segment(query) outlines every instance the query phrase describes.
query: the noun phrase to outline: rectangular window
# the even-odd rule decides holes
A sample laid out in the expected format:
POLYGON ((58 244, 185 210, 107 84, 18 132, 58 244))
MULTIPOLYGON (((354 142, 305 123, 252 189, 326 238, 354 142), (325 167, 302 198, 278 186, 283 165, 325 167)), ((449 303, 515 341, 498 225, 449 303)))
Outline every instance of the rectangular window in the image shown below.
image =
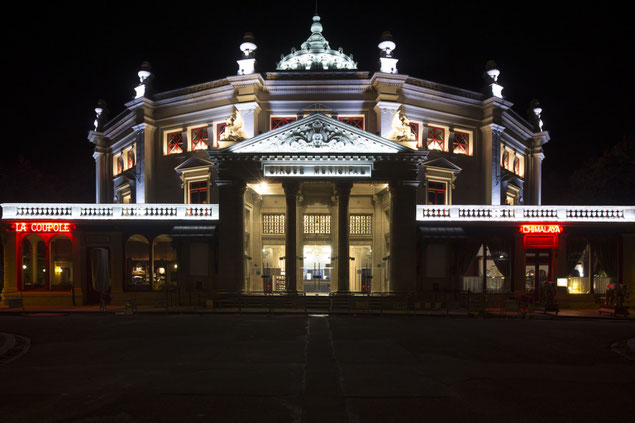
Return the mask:
POLYGON ((337 119, 342 122, 363 130, 364 128, 364 117, 362 116, 341 116, 337 119))
POLYGON ((467 133, 455 131, 453 137, 452 146, 452 150, 454 154, 461 154, 468 155, 470 154, 469 141, 469 134, 467 133))
POLYGON ((167 133, 167 155, 182 153, 184 149, 183 135, 181 131, 176 132, 167 133))
POLYGON ((207 204, 208 180, 202 181, 195 181, 189 183, 189 204, 207 204))
POLYGON ((227 126, 226 122, 222 122, 217 124, 216 125, 216 146, 218 146, 218 141, 220 141, 222 135, 225 130, 226 126, 227 126))
POLYGON ((438 150, 443 151, 445 142, 445 128, 440 128, 429 126, 428 129, 427 146, 429 150, 438 150))
POLYGON ((114 155, 113 158, 113 176, 120 175, 123 171, 124 164, 123 159, 121 153, 114 155))
POLYGON ((428 181, 427 194, 427 200, 429 205, 442 205, 446 204, 446 184, 442 182, 428 181))
POLYGON ((415 140, 418 141, 419 141, 419 123, 410 121, 409 125, 412 132, 415 136, 415 140))
POLYGON ((304 234, 324 235, 332 233, 330 229, 331 219, 331 215, 316 214, 312 215, 304 215, 304 219, 303 223, 304 227, 304 234))
POLYGON ((270 129, 272 130, 283 126, 289 123, 293 122, 297 120, 297 117, 292 116, 288 116, 286 117, 271 117, 270 122, 270 129))
POLYGON ((192 150, 204 150, 208 149, 209 141, 209 137, 207 127, 202 127, 198 128, 191 129, 191 140, 192 150))
POLYGON ((262 214, 262 233, 265 235, 281 234, 285 234, 285 214, 262 214))
POLYGON ((349 216, 350 222, 350 235, 372 235, 372 215, 353 215, 353 214, 349 216))

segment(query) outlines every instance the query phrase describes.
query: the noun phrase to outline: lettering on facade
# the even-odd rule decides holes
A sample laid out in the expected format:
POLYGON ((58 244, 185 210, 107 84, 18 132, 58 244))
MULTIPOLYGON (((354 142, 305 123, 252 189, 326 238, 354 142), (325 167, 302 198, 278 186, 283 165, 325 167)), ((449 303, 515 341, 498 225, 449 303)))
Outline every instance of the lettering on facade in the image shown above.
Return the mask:
POLYGON ((358 165, 324 165, 320 164, 292 165, 282 165, 264 164, 264 176, 267 177, 371 177, 372 166, 370 164, 358 165))
POLYGON ((14 224, 15 232, 26 232, 49 233, 70 233, 72 228, 72 223, 48 222, 19 222, 14 224))
POLYGON ((563 231, 561 225, 551 225, 529 224, 521 225, 520 228, 521 233, 526 234, 559 234, 563 231))

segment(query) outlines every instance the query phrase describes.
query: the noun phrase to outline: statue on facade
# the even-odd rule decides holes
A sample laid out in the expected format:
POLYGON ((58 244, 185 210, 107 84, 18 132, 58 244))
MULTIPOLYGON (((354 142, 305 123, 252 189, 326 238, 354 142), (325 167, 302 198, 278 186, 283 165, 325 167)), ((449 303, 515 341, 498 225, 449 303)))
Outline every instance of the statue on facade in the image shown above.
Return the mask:
POLYGON ((410 125, 410 121, 405 115, 402 111, 398 111, 394 116, 392 123, 392 130, 387 137, 388 139, 400 142, 407 141, 416 141, 416 136, 413 131, 410 125))
POLYGON ((243 140, 247 138, 247 134, 243 128, 243 121, 241 116, 239 112, 235 110, 235 113, 225 120, 226 125, 224 129, 219 138, 220 141, 238 141, 243 140))

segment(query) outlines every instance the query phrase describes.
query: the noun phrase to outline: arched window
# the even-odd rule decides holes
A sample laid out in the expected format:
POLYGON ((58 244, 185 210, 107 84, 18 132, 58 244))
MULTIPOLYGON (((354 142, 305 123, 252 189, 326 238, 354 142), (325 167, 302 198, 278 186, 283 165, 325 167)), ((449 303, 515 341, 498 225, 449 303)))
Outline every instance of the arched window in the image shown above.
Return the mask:
POLYGON ((52 269, 50 284, 50 289, 69 289, 72 287, 73 275, 72 250, 72 242, 66 235, 57 235, 50 241, 50 263, 49 268, 52 269))
POLYGON ((47 270, 46 257, 46 246, 44 240, 38 235, 31 234, 24 238, 22 242, 22 289, 46 289, 46 274, 47 270))
POLYGON ((177 273, 178 269, 177 256, 176 251, 173 246, 171 237, 167 235, 158 235, 153 242, 153 282, 152 289, 159 290, 176 284, 177 273))
POLYGON ((147 290, 151 289, 150 254, 150 245, 147 239, 141 235, 133 235, 128 238, 126 245, 126 250, 127 288, 131 290, 147 290))

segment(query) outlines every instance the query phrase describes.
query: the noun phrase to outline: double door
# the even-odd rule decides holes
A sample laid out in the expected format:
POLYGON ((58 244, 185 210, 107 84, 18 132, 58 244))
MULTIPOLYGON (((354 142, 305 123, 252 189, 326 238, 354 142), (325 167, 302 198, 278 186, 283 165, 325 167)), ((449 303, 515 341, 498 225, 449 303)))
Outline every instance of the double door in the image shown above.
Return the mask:
POLYGON ((538 296, 544 282, 547 280, 553 281, 553 251, 548 249, 531 249, 525 251, 525 292, 530 293, 538 296))

